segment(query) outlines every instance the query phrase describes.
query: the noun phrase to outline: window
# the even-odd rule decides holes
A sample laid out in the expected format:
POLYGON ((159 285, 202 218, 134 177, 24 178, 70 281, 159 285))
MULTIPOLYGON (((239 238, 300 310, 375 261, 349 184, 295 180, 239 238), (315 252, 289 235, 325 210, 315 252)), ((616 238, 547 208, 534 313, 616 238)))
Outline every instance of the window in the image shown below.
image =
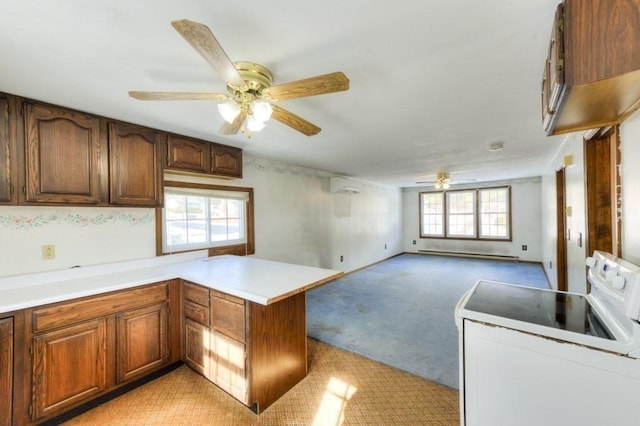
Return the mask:
POLYGON ((466 190, 424 192, 420 193, 420 233, 423 238, 478 239, 497 240, 511 240, 510 229, 510 187, 498 187, 466 190))
MULTIPOLYGON (((209 248, 212 255, 222 253, 217 248, 234 246, 240 248, 236 254, 246 254, 253 251, 252 218, 252 190, 248 188, 237 188, 175 182, 165 182, 164 207, 160 212, 162 227, 161 239, 163 253, 209 248)), ((222 252, 233 253, 227 250, 222 252)))

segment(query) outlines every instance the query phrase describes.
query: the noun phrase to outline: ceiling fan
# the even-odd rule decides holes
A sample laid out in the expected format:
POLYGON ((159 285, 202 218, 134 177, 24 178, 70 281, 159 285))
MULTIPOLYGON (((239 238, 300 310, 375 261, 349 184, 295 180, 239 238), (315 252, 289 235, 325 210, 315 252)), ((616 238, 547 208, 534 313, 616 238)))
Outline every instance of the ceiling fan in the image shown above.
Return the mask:
POLYGON ((272 118, 308 136, 312 136, 320 132, 320 127, 275 104, 275 102, 348 90, 350 81, 341 71, 272 86, 273 75, 265 66, 250 62, 232 62, 207 25, 184 19, 170 23, 178 32, 214 69, 225 80, 228 93, 128 91, 130 96, 139 100, 202 100, 225 101, 217 105, 218 109, 225 121, 218 133, 225 135, 233 135, 242 130, 250 136, 252 131, 258 131, 264 128, 266 121, 272 118))
POLYGON ((456 181, 451 181, 450 173, 442 172, 438 172, 435 180, 423 181, 419 181, 415 184, 433 184, 435 189, 448 189, 451 184, 466 182, 473 182, 477 179, 464 179, 456 181))

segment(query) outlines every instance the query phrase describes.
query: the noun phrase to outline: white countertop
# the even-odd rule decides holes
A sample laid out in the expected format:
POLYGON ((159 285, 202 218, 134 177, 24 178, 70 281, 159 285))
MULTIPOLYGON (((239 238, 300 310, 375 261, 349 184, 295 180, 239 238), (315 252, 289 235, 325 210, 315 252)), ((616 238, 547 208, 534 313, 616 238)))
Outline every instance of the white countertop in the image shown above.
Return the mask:
POLYGON ((192 252, 130 261, 53 271, 4 277, 0 277, 0 313, 119 290, 171 279, 180 278, 232 295, 264 305, 276 302, 334 279, 342 275, 341 271, 276 262, 249 257, 227 255, 223 256, 207 257, 207 251, 192 252))

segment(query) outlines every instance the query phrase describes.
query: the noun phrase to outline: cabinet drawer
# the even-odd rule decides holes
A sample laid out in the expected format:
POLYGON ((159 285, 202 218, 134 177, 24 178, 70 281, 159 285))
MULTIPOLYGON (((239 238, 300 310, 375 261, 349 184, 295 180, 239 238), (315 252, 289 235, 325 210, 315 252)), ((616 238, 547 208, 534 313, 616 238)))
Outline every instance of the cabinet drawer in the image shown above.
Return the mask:
POLYGON ((211 302, 211 325, 214 330, 224 334, 229 337, 241 342, 245 342, 245 304, 243 299, 212 291, 211 302))
POLYGON ((164 301, 168 299, 168 284, 165 282, 147 287, 129 289, 109 295, 100 296, 39 308, 33 310, 33 332, 40 332, 81 322, 86 320, 110 315, 115 313, 164 301))
POLYGON ((206 307, 210 306, 209 303, 209 289, 204 287, 186 282, 184 282, 184 299, 191 301, 206 307))
POLYGON ((209 308, 200 305, 185 299, 184 304, 184 313, 185 317, 205 326, 209 327, 209 308))

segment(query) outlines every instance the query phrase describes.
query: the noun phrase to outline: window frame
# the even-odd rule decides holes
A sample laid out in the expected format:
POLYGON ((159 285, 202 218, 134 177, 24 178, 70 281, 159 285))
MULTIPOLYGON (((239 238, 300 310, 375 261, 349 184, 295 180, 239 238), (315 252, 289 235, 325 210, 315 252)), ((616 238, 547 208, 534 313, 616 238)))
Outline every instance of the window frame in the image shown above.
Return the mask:
POLYGON ((443 190, 421 191, 418 193, 419 215, 419 238, 424 239, 466 240, 479 241, 513 242, 512 229, 512 193, 510 185, 501 185, 499 186, 469 188, 450 190, 443 190), (506 206, 507 210, 507 237, 482 236, 481 203, 481 197, 480 193, 484 191, 496 190, 501 189, 506 190, 507 200, 506 206), (474 197, 474 210, 473 214, 474 226, 474 236, 450 235, 449 230, 449 193, 459 193, 461 192, 472 192, 474 197), (441 192, 443 205, 442 210, 442 219, 443 227, 442 234, 438 235, 434 234, 425 234, 424 229, 423 194, 433 194, 441 192))
POLYGON ((164 220, 163 207, 156 208, 156 256, 207 249, 210 256, 225 254, 248 255, 255 253, 255 237, 253 188, 229 186, 165 180, 163 186, 163 194, 166 188, 181 188, 216 191, 243 192, 247 194, 247 201, 245 205, 245 242, 241 243, 224 244, 202 248, 182 248, 177 250, 165 251, 163 247, 164 231, 164 220))

